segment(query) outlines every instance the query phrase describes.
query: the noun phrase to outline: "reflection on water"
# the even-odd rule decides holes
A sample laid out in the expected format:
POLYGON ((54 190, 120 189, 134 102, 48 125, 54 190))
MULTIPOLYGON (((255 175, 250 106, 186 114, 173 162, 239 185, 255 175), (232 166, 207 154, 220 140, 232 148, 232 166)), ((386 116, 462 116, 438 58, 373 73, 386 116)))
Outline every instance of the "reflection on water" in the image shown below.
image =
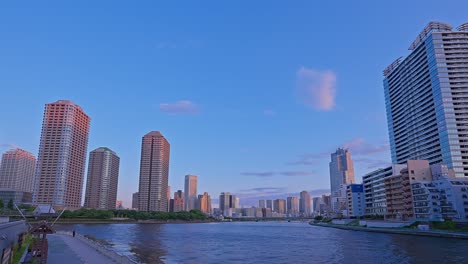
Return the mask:
POLYGON ((319 227, 312 227, 305 223, 250 222, 244 223, 169 224, 93 224, 61 225, 58 229, 76 229, 78 233, 91 235, 99 239, 103 239, 112 243, 112 248, 120 253, 131 255, 135 258, 145 263, 399 263, 468 263, 467 240, 396 235, 350 231, 319 227))

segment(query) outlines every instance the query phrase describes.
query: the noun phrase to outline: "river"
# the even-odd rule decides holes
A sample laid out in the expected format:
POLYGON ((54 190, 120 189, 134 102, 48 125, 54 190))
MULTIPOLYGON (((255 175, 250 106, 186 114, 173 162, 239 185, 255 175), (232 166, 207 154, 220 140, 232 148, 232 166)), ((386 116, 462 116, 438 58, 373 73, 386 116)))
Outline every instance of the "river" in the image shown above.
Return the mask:
POLYGON ((379 263, 468 263, 468 240, 411 236, 360 232, 321 227, 311 226, 304 222, 233 222, 228 223, 166 224, 89 224, 61 225, 57 226, 58 230, 75 230, 82 235, 90 235, 94 237, 111 243, 114 250, 144 263, 243 263, 379 263))

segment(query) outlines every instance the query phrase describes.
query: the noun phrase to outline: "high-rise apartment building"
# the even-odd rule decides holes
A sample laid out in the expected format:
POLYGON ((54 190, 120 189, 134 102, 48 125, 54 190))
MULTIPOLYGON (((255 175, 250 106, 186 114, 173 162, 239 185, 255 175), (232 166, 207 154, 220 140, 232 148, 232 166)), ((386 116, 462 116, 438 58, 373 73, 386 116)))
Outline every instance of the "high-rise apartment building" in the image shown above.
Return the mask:
POLYGON ((230 208, 232 208, 231 205, 230 200, 231 202, 231 194, 228 192, 222 192, 219 197, 219 208, 221 212, 230 208))
POLYGON ((120 158, 119 158, 114 151, 106 147, 100 147, 90 152, 88 167, 87 181, 84 207, 88 208, 108 210, 116 208, 117 189, 118 185, 119 169, 120 158))
POLYGON ((81 204, 84 176, 90 119, 83 111, 81 107, 68 100, 60 100, 56 102, 47 104, 46 103, 43 121, 37 164, 35 174, 35 182, 34 187, 33 202, 37 204, 51 204, 58 207, 79 208, 81 204))
POLYGON ((185 178, 184 192, 185 196, 184 203, 185 201, 184 208, 187 212, 188 211, 195 209, 196 209, 197 197, 197 176, 193 175, 186 175, 185 178))
POLYGON ((6 152, 2 155, 2 159, 0 165, 0 188, 12 189, 12 190, 25 192, 32 193, 33 189, 34 181, 34 172, 36 164, 36 159, 33 154, 21 149, 17 148, 18 149, 13 149, 6 152))
POLYGON ((266 208, 265 200, 259 200, 259 204, 258 207, 261 208, 266 208))
POLYGON ((183 192, 180 190, 178 190, 178 191, 174 193, 173 206, 173 212, 177 212, 185 210, 184 209, 184 192, 183 192))
POLYGON ((331 162, 329 163, 330 175, 331 192, 332 194, 339 189, 341 184, 351 184, 355 182, 354 175, 354 167, 350 152, 348 149, 338 148, 335 152, 331 154, 331 162))
POLYGON ((384 70, 384 83, 387 117, 392 158, 394 164, 404 163, 408 160, 427 160, 432 164, 442 163, 454 170, 457 177, 468 176, 468 163, 462 162, 468 159, 468 106, 466 99, 468 92, 468 22, 455 29, 450 25, 438 22, 430 22, 416 38, 409 48, 411 54, 404 59, 399 58, 384 70))
POLYGON ((311 214, 312 207, 311 206, 311 195, 306 191, 302 191, 301 193, 300 191, 299 206, 299 212, 304 216, 310 216, 311 214))
POLYGON ((266 200, 266 208, 268 208, 272 210, 273 210, 273 200, 266 200))
POLYGON ((139 190, 139 204, 138 209, 141 211, 168 211, 169 206, 167 196, 169 168, 170 150, 170 144, 159 131, 151 131, 142 138, 142 143, 140 169, 139 190))
POLYGON ((211 200, 210 195, 206 192, 205 191, 203 195, 198 195, 198 200, 199 210, 206 214, 211 214, 212 209, 211 204, 211 200))
POLYGON ((136 193, 133 193, 132 198, 132 209, 136 209, 138 210, 139 201, 138 200, 138 192, 134 192, 136 193))
POLYGON ((287 197, 287 214, 296 215, 299 213, 299 198, 297 197, 287 197))
POLYGON ((286 200, 282 199, 278 199, 274 200, 274 211, 277 213, 282 214, 286 214, 286 200))

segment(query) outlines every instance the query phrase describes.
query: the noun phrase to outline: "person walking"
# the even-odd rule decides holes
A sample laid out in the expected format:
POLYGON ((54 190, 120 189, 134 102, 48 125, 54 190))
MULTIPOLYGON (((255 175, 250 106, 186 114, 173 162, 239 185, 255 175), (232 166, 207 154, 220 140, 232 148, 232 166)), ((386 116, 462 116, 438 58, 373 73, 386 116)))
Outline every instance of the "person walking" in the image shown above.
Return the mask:
POLYGON ((74 229, 72 233, 72 234, 74 238, 76 233, 74 229))

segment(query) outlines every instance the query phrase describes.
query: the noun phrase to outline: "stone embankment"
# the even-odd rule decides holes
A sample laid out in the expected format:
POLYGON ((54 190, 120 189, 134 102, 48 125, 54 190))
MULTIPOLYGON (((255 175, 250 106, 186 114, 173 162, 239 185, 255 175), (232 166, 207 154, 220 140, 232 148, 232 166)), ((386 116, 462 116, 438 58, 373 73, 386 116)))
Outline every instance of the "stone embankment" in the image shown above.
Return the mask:
POLYGON ((407 235, 425 236, 434 237, 451 238, 464 239, 468 239, 468 233, 455 232, 451 232, 438 230, 428 230, 424 231, 406 228, 390 228, 368 227, 359 226, 341 225, 322 223, 316 223, 310 222, 309 224, 313 226, 332 228, 347 230, 356 231, 370 232, 385 233, 407 235))

